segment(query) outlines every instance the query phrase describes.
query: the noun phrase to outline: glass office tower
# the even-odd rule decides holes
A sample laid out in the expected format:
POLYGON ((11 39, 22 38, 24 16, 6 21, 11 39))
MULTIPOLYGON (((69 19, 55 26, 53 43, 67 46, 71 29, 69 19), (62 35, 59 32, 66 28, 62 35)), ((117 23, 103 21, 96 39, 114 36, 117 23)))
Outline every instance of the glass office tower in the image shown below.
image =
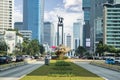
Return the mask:
POLYGON ((24 0, 23 3, 23 21, 24 29, 27 30, 31 30, 32 32, 32 39, 36 39, 39 40, 40 43, 42 43, 42 38, 43 36, 42 35, 43 31, 42 33, 43 29, 43 24, 44 14, 43 16, 44 12, 44 0, 24 0))
MULTIPOLYGON (((97 28, 98 29, 102 28, 102 21, 101 23, 103 16, 103 5, 109 1, 107 0, 91 0, 91 5, 90 18, 90 40, 91 44, 90 49, 92 52, 96 52, 95 51, 96 46, 94 45, 97 45, 98 42, 102 40, 103 41, 102 39, 98 39, 97 40, 98 35, 97 36, 95 36, 96 34, 95 32, 97 28), (96 44, 96 39, 97 41, 97 42, 96 44)), ((99 35, 101 38, 104 37, 102 35, 102 31, 99 35)))
POLYGON ((90 39, 90 13, 91 5, 90 0, 83 0, 82 3, 83 6, 82 6, 84 13, 84 21, 85 23, 83 29, 83 45, 86 49, 87 46, 86 45, 86 39, 90 39))

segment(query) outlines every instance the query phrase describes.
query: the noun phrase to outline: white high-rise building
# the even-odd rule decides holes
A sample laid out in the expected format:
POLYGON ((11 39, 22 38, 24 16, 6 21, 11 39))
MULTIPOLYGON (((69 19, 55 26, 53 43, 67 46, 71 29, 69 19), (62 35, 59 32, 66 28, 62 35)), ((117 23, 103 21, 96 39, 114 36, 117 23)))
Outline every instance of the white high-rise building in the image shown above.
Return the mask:
POLYGON ((44 22, 43 35, 44 35, 43 38, 43 43, 45 43, 49 45, 50 46, 56 45, 55 44, 55 29, 53 23, 49 22, 44 22))
POLYGON ((73 26, 73 40, 74 44, 73 42, 74 48, 75 49, 79 46, 83 46, 83 25, 82 20, 76 20, 78 21, 74 23, 73 26))
POLYGON ((66 37, 66 42, 67 48, 68 46, 71 50, 72 46, 72 38, 70 34, 69 33, 66 37))
POLYGON ((103 43, 108 45, 113 46, 116 48, 120 49, 120 4, 114 4, 116 3, 112 4, 104 4, 104 10, 102 11, 104 11, 103 26, 103 43))
POLYGON ((13 24, 14 26, 13 22, 14 24, 13 14, 14 10, 13 12, 14 8, 14 0, 0 0, 0 34, 3 34, 5 29, 13 29, 14 28, 13 24))

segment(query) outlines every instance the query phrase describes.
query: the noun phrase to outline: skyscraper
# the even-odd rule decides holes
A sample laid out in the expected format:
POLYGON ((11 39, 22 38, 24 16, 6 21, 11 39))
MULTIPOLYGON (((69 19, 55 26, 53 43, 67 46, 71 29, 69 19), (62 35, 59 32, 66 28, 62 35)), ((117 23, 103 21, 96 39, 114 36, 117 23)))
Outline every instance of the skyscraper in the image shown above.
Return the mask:
POLYGON ((113 3, 115 4, 109 4, 111 3, 104 4, 104 20, 103 18, 104 25, 103 23, 104 29, 103 28, 104 31, 104 36, 103 40, 104 44, 110 45, 116 47, 114 48, 119 48, 120 50, 120 3, 118 0, 117 4, 113 3))
POLYGON ((15 22, 14 24, 14 28, 19 30, 23 30, 24 26, 23 28, 23 22, 15 22))
POLYGON ((81 20, 77 20, 77 22, 73 23, 73 46, 75 50, 78 46, 83 46, 83 28, 82 21, 81 20))
POLYGON ((72 46, 72 37, 69 33, 66 37, 66 42, 67 48, 68 46, 71 50, 72 46))
POLYGON ((95 22, 94 27, 94 53, 96 50, 96 48, 99 42, 102 41, 103 41, 103 18, 99 18, 99 16, 96 20, 95 18, 94 24, 95 22))
POLYGON ((47 43, 50 47, 51 46, 55 45, 55 32, 54 28, 55 30, 53 23, 49 22, 44 22, 43 35, 44 35, 43 38, 43 43, 47 43))
POLYGON ((103 6, 106 2, 107 3, 108 0, 91 0, 91 4, 90 17, 90 37, 91 45, 90 49, 93 53, 94 49, 95 45, 94 47, 95 41, 94 39, 95 33, 94 34, 95 30, 94 28, 96 27, 95 24, 95 20, 99 18, 103 18, 103 6))
POLYGON ((83 46, 86 47, 86 39, 90 39, 90 13, 91 5, 90 1, 92 0, 83 0, 82 3, 83 1, 82 6, 83 4, 82 8, 84 12, 84 21, 85 23, 83 29, 83 46))
POLYGON ((120 2, 120 0, 108 0, 108 3, 113 4, 119 4, 120 2))
POLYGON ((32 39, 36 39, 39 40, 40 43, 42 43, 43 34, 42 30, 43 32, 43 25, 44 11, 44 0, 24 0, 23 3, 23 21, 24 29, 27 30, 31 30, 32 32, 32 39))
POLYGON ((14 8, 14 0, 0 0, 0 34, 2 34, 5 29, 13 29, 14 27, 13 21, 14 22, 13 14, 14 10, 13 12, 14 8))

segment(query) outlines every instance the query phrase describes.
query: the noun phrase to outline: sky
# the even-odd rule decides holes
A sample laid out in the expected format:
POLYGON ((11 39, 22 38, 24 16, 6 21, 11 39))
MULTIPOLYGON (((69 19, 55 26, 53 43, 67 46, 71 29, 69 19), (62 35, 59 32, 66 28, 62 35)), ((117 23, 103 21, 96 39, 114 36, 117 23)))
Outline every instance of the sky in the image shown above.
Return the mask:
MULTIPOLYGON (((82 0, 45 0, 44 16, 44 21, 49 21, 54 23, 54 26, 57 26, 58 19, 57 16, 60 16, 64 18, 64 31, 68 32, 67 33, 72 31, 73 23, 74 21, 75 23, 77 19, 82 19, 83 21, 83 17, 82 4, 82 0)), ((23 7, 22 3, 23 5, 23 0, 15 0, 15 11, 14 9, 15 13, 14 11, 15 22, 20 21, 24 20, 23 19, 23 13, 22 15, 23 11, 23 7)))

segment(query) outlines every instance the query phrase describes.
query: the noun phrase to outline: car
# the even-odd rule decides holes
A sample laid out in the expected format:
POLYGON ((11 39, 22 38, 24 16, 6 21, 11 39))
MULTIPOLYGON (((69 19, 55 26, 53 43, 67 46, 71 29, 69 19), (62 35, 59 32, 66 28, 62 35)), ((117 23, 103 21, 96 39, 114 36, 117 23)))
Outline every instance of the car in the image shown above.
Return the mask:
POLYGON ((120 57, 116 57, 115 59, 115 63, 118 64, 120 64, 120 57))
POLYGON ((0 57, 0 64, 3 64, 5 61, 5 57, 1 56, 0 57))
POLYGON ((0 64, 10 63, 11 61, 11 57, 9 56, 0 56, 0 64))
POLYGON ((16 61, 16 56, 11 56, 11 61, 14 62, 16 61))
POLYGON ((105 61, 106 64, 115 64, 115 59, 111 58, 107 58, 105 61))
POLYGON ((23 57, 19 55, 17 56, 16 57, 16 62, 18 62, 23 61, 23 57))
POLYGON ((34 59, 40 59, 40 57, 38 56, 34 56, 34 59))

